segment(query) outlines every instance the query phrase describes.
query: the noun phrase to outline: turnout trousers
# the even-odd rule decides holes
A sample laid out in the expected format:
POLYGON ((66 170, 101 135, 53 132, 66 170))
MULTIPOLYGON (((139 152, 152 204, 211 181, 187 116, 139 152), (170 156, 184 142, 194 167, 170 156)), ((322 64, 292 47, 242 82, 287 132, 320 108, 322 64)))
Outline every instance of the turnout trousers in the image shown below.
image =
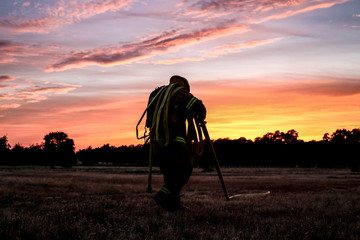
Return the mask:
POLYGON ((155 149, 154 156, 158 161, 161 172, 162 171, 164 179, 164 184, 163 188, 168 189, 172 196, 179 196, 180 192, 182 188, 188 181, 192 173, 193 167, 193 156, 188 147, 185 143, 175 142, 177 141, 171 141, 168 146, 165 147, 155 144, 155 149))

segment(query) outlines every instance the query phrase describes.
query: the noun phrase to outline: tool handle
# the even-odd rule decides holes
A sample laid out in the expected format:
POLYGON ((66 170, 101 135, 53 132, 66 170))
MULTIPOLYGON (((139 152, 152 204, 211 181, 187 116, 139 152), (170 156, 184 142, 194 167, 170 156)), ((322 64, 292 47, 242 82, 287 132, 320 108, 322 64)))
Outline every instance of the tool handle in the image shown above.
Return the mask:
POLYGON ((206 122, 205 121, 201 123, 201 126, 203 133, 205 137, 205 141, 207 142, 210 147, 215 160, 215 165, 219 178, 223 190, 225 195, 226 200, 230 200, 229 196, 223 177, 220 167, 218 159, 214 148, 212 143, 206 126, 206 122))
POLYGON ((148 180, 147 193, 152 193, 152 160, 153 150, 153 146, 150 142, 149 151, 149 158, 148 175, 148 180))

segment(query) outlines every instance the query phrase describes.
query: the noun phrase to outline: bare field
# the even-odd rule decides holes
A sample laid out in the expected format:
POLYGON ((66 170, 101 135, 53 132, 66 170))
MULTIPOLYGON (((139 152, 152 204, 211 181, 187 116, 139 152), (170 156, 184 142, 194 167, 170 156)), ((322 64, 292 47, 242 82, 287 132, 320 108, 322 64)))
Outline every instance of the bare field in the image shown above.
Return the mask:
MULTIPOLYGON (((242 193, 246 194, 270 191, 269 195, 257 196, 244 195, 226 202, 216 173, 203 173, 196 168, 190 181, 183 191, 183 203, 191 210, 171 213, 166 212, 154 204, 151 194, 146 193, 147 176, 145 168, 88 168, 80 167, 67 170, 61 169, 29 168, 0 168, 0 239, 348 239, 360 239, 360 175, 351 173, 345 169, 313 169, 239 168, 223 169, 224 177, 230 195, 242 193)), ((153 190, 159 189, 162 183, 162 177, 156 170, 153 179, 153 190)))

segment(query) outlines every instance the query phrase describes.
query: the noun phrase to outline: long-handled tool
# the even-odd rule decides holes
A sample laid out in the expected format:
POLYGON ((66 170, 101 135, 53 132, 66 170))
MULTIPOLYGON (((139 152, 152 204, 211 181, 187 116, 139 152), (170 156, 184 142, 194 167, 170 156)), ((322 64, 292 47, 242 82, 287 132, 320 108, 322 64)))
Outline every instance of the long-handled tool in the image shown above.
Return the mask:
POLYGON ((153 150, 153 146, 154 145, 150 144, 149 149, 149 158, 148 175, 148 180, 147 193, 152 193, 152 158, 153 150))
MULTIPOLYGON (((206 143, 207 143, 210 148, 213 155, 215 165, 221 185, 225 196, 226 200, 229 200, 236 197, 240 197, 257 196, 270 194, 270 191, 269 191, 258 193, 237 194, 232 196, 229 196, 223 177, 220 167, 220 166, 215 150, 212 143, 206 126, 206 122, 205 121, 203 122, 197 122, 197 125, 199 125, 204 135, 206 143)), ((150 193, 152 192, 152 152, 153 150, 151 144, 150 145, 149 168, 147 169, 149 170, 148 174, 148 181, 147 192, 150 193)))
POLYGON ((205 121, 201 123, 199 123, 199 124, 205 137, 205 140, 211 149, 215 162, 215 166, 223 189, 226 200, 229 200, 233 198, 239 197, 243 197, 258 196, 270 194, 270 191, 255 193, 237 194, 235 195, 229 196, 223 177, 220 167, 218 159, 214 148, 212 143, 206 126, 206 122, 205 121))
POLYGON ((211 149, 215 161, 215 165, 222 187, 226 200, 230 200, 230 198, 224 181, 222 173, 220 167, 218 159, 214 148, 212 143, 206 126, 206 122, 205 121, 201 123, 200 124, 201 128, 203 133, 205 137, 205 140, 208 145, 211 149))

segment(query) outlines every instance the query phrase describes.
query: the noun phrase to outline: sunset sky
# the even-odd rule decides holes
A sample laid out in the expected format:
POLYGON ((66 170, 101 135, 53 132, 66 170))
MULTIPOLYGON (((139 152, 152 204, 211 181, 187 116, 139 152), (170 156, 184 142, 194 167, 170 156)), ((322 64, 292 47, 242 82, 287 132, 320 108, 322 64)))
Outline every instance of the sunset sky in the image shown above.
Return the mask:
POLYGON ((18 143, 26 147, 32 144, 41 143, 46 134, 53 131, 64 131, 74 140, 77 150, 90 146, 97 147, 107 143, 116 146, 144 143, 136 139, 135 126, 146 106, 148 95, 155 87, 166 84, 172 75, 182 75, 190 81, 192 93, 203 101, 208 111, 207 119, 210 136, 215 139, 227 137, 233 139, 245 137, 251 140, 268 132, 295 130, 299 132, 299 138, 306 141, 322 139, 324 132, 332 133, 337 129, 344 128, 351 130, 360 126, 360 0, 151 0, 147 1, 135 0, 1 0, 0 7, 0 137, 6 134, 12 146, 18 143))

